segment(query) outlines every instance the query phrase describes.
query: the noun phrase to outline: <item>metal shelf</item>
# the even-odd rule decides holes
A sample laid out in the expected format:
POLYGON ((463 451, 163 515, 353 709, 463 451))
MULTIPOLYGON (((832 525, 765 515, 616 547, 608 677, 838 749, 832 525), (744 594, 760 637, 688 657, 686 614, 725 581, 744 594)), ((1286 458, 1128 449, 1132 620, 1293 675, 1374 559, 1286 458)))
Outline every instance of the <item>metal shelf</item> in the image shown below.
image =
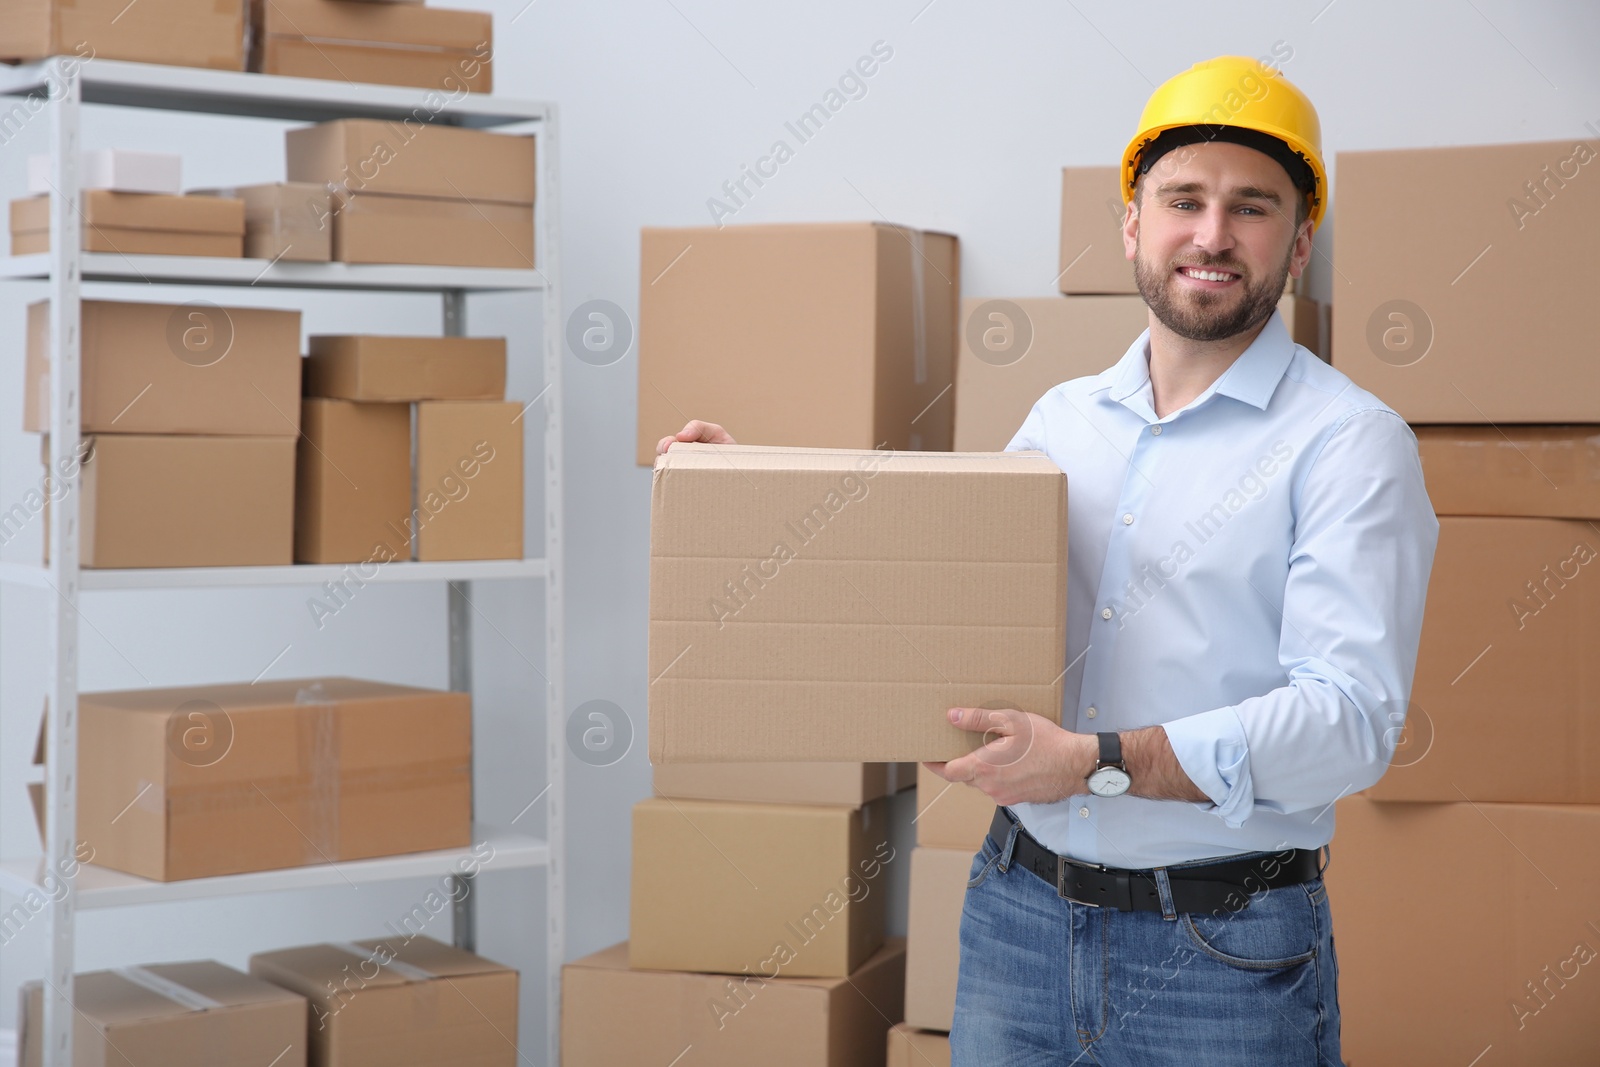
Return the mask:
MULTIPOLYGON (((486 843, 493 849, 493 858, 485 864, 469 847, 225 876, 161 882, 93 865, 82 865, 74 880, 74 899, 79 910, 208 899, 297 890, 347 887, 411 879, 431 879, 459 872, 461 861, 472 859, 480 874, 506 870, 541 868, 549 863, 549 846, 541 839, 485 827, 474 827, 474 848, 486 843)), ((43 885, 47 868, 42 857, 0 861, 0 888, 20 896, 33 892, 48 897, 53 887, 43 885)))
MULTIPOLYGON (((549 574, 546 561, 541 558, 514 560, 396 562, 365 568, 360 564, 304 564, 278 566, 104 569, 82 569, 79 573, 80 590, 152 590, 312 585, 349 580, 364 584, 505 579, 543 579, 549 574)), ((44 588, 54 585, 49 567, 15 562, 0 562, 0 582, 44 588)))
MULTIPOLYGON (((186 285, 436 292, 454 290, 469 292, 532 291, 545 289, 546 279, 541 270, 437 266, 291 262, 250 259, 82 252, 80 259, 83 282, 158 283, 186 285)), ((0 258, 0 280, 49 280, 51 256, 47 252, 0 258)))

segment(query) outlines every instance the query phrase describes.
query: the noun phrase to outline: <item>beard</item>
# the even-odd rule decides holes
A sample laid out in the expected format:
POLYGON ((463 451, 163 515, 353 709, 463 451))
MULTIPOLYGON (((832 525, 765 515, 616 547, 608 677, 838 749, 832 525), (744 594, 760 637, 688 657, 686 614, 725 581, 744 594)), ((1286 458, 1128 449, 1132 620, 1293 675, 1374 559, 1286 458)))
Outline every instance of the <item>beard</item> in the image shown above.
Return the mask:
POLYGON ((1198 261, 1169 264, 1164 268, 1148 261, 1137 243, 1134 267, 1136 284, 1142 297, 1160 323, 1175 334, 1192 341, 1213 342, 1236 336, 1257 326, 1270 316, 1284 292, 1293 253, 1292 245, 1278 269, 1254 282, 1247 270, 1228 256, 1210 257, 1198 261), (1239 292, 1195 290, 1180 293, 1175 275, 1178 266, 1229 271, 1240 275, 1239 292))

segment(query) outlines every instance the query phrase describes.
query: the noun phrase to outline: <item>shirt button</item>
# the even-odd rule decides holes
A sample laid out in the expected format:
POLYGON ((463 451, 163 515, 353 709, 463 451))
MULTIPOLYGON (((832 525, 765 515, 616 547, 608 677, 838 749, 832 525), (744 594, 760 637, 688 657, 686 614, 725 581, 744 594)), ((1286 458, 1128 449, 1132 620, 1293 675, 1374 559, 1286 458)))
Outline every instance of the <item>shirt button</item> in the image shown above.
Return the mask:
POLYGON ((1110 620, 1113 616, 1113 612, 1111 608, 1107 607, 1102 609, 1101 617, 1106 620, 1110 620))
POLYGON ((1122 520, 1125 525, 1131 525, 1134 521, 1134 517, 1132 513, 1125 513, 1122 520))
POLYGON ((1156 424, 1151 427, 1151 434, 1154 436, 1160 436, 1163 431, 1162 425, 1156 424))
POLYGON ((1088 818, 1090 813, 1088 808, 1085 806, 1079 808, 1078 811, 1079 816, 1083 818, 1088 818))
POLYGON ((1089 706, 1086 711, 1086 716, 1092 719, 1096 717, 1098 713, 1096 708, 1093 706, 1089 706))

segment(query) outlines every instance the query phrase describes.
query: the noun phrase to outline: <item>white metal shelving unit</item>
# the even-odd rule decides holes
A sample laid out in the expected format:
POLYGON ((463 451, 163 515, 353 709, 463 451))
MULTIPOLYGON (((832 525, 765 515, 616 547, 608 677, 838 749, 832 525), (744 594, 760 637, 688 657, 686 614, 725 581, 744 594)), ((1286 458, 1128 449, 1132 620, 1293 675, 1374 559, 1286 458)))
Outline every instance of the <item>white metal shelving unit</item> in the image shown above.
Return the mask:
MULTIPOLYGON (((60 57, 36 64, 0 69, 0 97, 19 98, 50 124, 53 187, 50 252, 0 259, 0 279, 45 280, 51 301, 51 464, 76 453, 80 439, 80 303, 82 282, 430 292, 441 295, 444 334, 464 335, 468 293, 522 291, 541 299, 543 393, 544 556, 526 560, 387 564, 365 582, 447 582, 450 688, 471 691, 470 582, 532 579, 545 588, 545 745, 547 840, 478 825, 474 840, 494 845, 494 871, 535 868, 546 872, 547 1063, 558 1062, 559 976, 564 954, 564 694, 562 664, 561 328, 558 279, 557 118, 554 104, 471 95, 434 107, 425 90, 60 57), (257 260, 82 253, 78 174, 80 108, 84 103, 309 122, 353 117, 399 119, 432 112, 432 122, 478 128, 526 126, 536 139, 535 269, 525 270, 266 262, 257 260)), ((0 889, 20 894, 41 886, 46 872, 72 870, 76 837, 76 769, 79 593, 90 590, 158 590, 322 584, 349 569, 338 565, 87 571, 79 568, 79 496, 70 490, 53 503, 48 566, 0 563, 0 581, 55 590, 44 598, 50 719, 46 770, 47 824, 44 856, 0 862, 0 889)), ((49 943, 43 1027, 46 1065, 70 1065, 76 910, 450 875, 465 849, 437 852, 162 884, 92 866, 81 868, 44 915, 49 943)), ((456 943, 475 948, 475 887, 451 915, 456 943)))

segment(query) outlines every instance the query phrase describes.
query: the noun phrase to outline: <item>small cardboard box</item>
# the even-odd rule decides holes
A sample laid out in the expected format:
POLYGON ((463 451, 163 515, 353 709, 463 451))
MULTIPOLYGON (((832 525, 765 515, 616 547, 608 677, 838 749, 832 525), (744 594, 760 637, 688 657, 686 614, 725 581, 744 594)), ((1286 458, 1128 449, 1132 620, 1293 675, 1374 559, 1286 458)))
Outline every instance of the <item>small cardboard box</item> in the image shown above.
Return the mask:
POLYGON ((243 3, 232 0, 142 0, 132 5, 123 0, 9 0, 0 19, 0 61, 34 61, 56 56, 78 56, 85 62, 99 59, 241 71, 245 69, 245 20, 243 3))
POLYGON ((341 677, 87 693, 79 696, 78 834, 101 866, 162 882, 466 846, 471 834, 471 712, 469 695, 341 677))
POLYGON ((996 701, 1058 721, 1065 659, 1066 480, 1041 453, 915 453, 678 444, 657 462, 652 487, 649 653, 651 762, 946 760, 977 748, 982 737, 949 724, 947 708, 996 701))
POLYGON ((1500 426, 1417 426, 1415 430, 1428 494, 1437 514, 1459 516, 1512 516, 1600 520, 1600 425, 1500 426))
POLYGON ((651 465, 660 439, 681 429, 691 417, 719 422, 740 442, 763 445, 948 450, 951 442, 951 391, 959 291, 959 246, 954 236, 881 224, 750 225, 642 231, 637 462, 651 465))
POLYGON ((325 186, 304 182, 274 182, 247 186, 191 191, 190 196, 216 196, 241 200, 245 206, 244 253, 245 257, 281 261, 326 262, 332 259, 332 198, 325 186))
POLYGON ((295 561, 305 563, 384 562, 411 557, 406 525, 411 513, 411 411, 404 403, 358 403, 353 401, 308 397, 303 400, 302 436, 298 444, 295 515, 295 561))
POLYGON ((643 969, 783 975, 789 977, 846 977, 883 944, 887 894, 885 868, 896 856, 888 841, 888 802, 881 799, 863 807, 756 804, 647 798, 634 806, 630 966, 643 969))
MULTIPOLYGON (((300 364, 300 312, 220 306, 200 301, 185 305, 83 300, 80 319, 81 429, 83 433, 232 435, 293 437, 299 432, 300 364)), ((29 304, 23 428, 31 432, 49 432, 49 386, 50 302, 29 304)))
POLYGON ((423 936, 310 945, 253 955, 249 964, 251 974, 304 996, 310 1003, 308 1067, 347 1067, 369 1064, 391 1067, 517 1067, 519 973, 511 968, 423 936))
MULTIPOLYGON (((1600 570, 1600 536, 1591 522, 1552 519, 1447 517, 1441 518, 1410 705, 1391 767, 1368 794, 1382 800, 1600 804, 1600 733, 1593 726, 1600 699, 1593 650, 1600 641, 1600 585, 1593 572, 1600 570)), ((1407 708, 1385 706, 1380 712, 1395 730, 1407 708)))
POLYGON ((918 846, 963 850, 970 856, 980 848, 994 816, 996 806, 991 798, 976 788, 963 783, 948 782, 919 764, 917 775, 917 796, 916 837, 918 846))
POLYGON ((1125 258, 1122 229, 1125 207, 1120 188, 1120 167, 1116 166, 1063 167, 1060 224, 1059 290, 1065 294, 1138 294, 1132 263, 1125 258))
POLYGON ((523 440, 522 405, 518 402, 466 401, 425 401, 415 406, 413 529, 414 558, 418 560, 517 559, 523 558, 523 440))
POLYGON ((349 263, 410 264, 523 269, 534 268, 534 213, 531 205, 475 201, 462 198, 405 196, 367 192, 352 196, 338 195, 332 222, 334 260, 349 263))
POLYGON ((884 1062, 887 1030, 901 1017, 905 974, 904 941, 893 938, 847 978, 771 978, 630 970, 626 942, 565 965, 562 974, 562 1067, 609 1067, 677 1063, 683 1067, 880 1067, 884 1062))
POLYGON ((504 338, 427 337, 363 335, 313 335, 309 340, 309 356, 305 365, 304 394, 364 401, 505 400, 506 379, 506 342, 504 338))
MULTIPOLYGON (((253 70, 266 74, 360 83, 396 85, 436 90, 441 93, 488 93, 493 91, 492 49, 487 45, 471 50, 417 48, 381 44, 316 40, 287 35, 274 34, 259 38, 251 61, 253 70)), ((325 6, 371 7, 440 12, 446 10, 407 3, 369 3, 352 0, 330 0, 325 6)))
POLYGON ((371 193, 418 197, 451 198, 525 205, 534 203, 536 182, 534 139, 530 136, 501 134, 436 124, 401 123, 370 119, 341 119, 286 132, 287 179, 296 182, 316 182, 344 196, 371 193))
POLYGON ((1600 183, 1592 180, 1597 151, 1593 141, 1568 140, 1464 147, 1442 147, 1337 153, 1334 221, 1338 297, 1333 311, 1334 365, 1415 424, 1600 423, 1600 363, 1592 358, 1594 285, 1589 265, 1600 242, 1600 183))
POLYGON ((911 854, 911 882, 907 932, 907 976, 905 1021, 910 1025, 924 1029, 949 1031, 954 1016, 959 960, 959 930, 968 877, 974 854, 968 849, 937 849, 918 846, 911 854))
POLYGON ((887 1067, 951 1067, 951 1054, 948 1034, 918 1030, 905 1023, 899 1023, 888 1032, 887 1067))
POLYGON ((724 800, 742 802, 860 806, 912 786, 916 780, 915 765, 902 763, 676 763, 653 767, 654 794, 675 799, 724 800))
MULTIPOLYGON (((126 193, 159 194, 177 196, 182 192, 182 156, 174 153, 156 153, 115 149, 81 151, 78 181, 81 190, 103 189, 126 193)), ((46 154, 33 154, 28 157, 28 190, 30 194, 43 195, 51 192, 51 157, 46 154)))
MULTIPOLYGON (((226 257, 241 257, 245 230, 245 210, 242 201, 218 198, 115 192, 97 189, 84 191, 80 199, 82 243, 85 250, 121 252, 125 254, 169 254, 226 257)), ((48 251, 50 235, 50 196, 44 195, 10 201, 11 253, 17 255, 48 251)))
POLYGON ((1327 882, 1337 944, 1343 1052, 1353 1064, 1461 1067, 1475 1060, 1519 1067, 1594 1062, 1600 1005, 1600 982, 1591 981, 1600 953, 1600 919, 1593 906, 1600 889, 1600 852, 1588 844, 1600 838, 1600 807, 1491 803, 1388 804, 1356 796, 1339 801, 1327 882), (1412 891, 1415 872, 1468 871, 1492 876, 1498 907, 1485 907, 1485 879, 1462 876, 1431 879, 1428 892, 1412 891), (1471 921, 1471 936, 1462 936, 1461 923, 1471 921))
MULTIPOLYGON (((255 1067, 270 1063, 275 1067, 307 1067, 307 999, 213 961, 193 961, 121 968, 74 975, 71 1001, 73 1012, 73 1063, 101 1067, 255 1067)), ((44 1061, 43 982, 33 981, 22 985, 19 1012, 19 1067, 40 1067, 44 1061)))
POLYGON ((493 38, 491 13, 409 4, 361 3, 342 0, 249 0, 252 29, 256 35, 281 35, 326 41, 411 47, 450 51, 468 51, 478 48, 490 49, 493 38))

